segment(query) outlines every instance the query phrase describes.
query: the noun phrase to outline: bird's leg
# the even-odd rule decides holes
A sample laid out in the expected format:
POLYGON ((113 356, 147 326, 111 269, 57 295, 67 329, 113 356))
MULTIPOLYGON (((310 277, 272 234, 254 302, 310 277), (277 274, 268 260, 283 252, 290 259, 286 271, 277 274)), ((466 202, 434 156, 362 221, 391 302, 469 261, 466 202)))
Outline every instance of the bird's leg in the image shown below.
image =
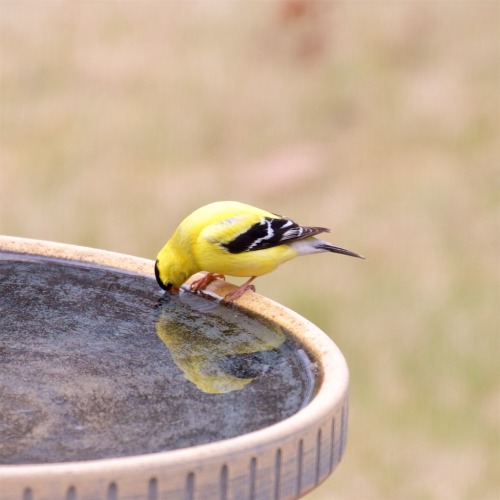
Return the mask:
POLYGON ((249 280, 239 287, 233 291, 228 293, 225 297, 224 300, 227 302, 231 302, 237 299, 243 295, 246 291, 250 289, 250 290, 255 291, 255 286, 250 283, 256 278, 256 276, 252 276, 249 280))
POLYGON ((221 274, 215 273, 208 273, 201 278, 191 283, 190 288, 191 292, 199 292, 203 290, 214 280, 219 279, 225 280, 225 276, 221 274))

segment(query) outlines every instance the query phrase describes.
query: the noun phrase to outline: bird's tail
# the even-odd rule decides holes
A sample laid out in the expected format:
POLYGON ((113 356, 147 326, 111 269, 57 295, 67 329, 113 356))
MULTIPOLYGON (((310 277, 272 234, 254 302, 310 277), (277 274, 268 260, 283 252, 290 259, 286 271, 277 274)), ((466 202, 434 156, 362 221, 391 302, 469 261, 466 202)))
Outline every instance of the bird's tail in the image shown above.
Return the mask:
POLYGON ((359 254, 343 248, 335 246, 327 242, 321 241, 319 240, 315 245, 316 248, 323 251, 329 251, 329 252, 342 254, 358 258, 365 259, 365 257, 359 254))

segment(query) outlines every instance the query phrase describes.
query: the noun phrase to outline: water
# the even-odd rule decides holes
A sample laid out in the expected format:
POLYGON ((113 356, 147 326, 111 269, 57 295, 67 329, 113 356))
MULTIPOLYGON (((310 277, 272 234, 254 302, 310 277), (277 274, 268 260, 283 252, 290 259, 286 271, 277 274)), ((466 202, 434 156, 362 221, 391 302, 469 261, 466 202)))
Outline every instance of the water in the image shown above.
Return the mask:
POLYGON ((175 296, 164 296, 153 279, 113 269, 61 260, 7 253, 0 255, 0 464, 46 463, 115 457, 177 449, 229 438, 265 427, 289 417, 310 401, 316 386, 314 368, 305 352, 278 327, 229 305, 196 296, 188 292, 175 296))

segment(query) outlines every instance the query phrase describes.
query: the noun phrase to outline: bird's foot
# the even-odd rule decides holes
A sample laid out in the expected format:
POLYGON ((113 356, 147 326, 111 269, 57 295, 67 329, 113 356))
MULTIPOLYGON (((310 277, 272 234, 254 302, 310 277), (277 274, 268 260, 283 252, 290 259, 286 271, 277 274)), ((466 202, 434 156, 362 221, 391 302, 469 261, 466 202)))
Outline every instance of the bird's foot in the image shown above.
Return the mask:
POLYGON ((221 274, 215 273, 208 273, 201 278, 191 283, 190 288, 191 292, 196 293, 204 290, 211 282, 217 280, 215 279, 220 279, 225 280, 225 276, 221 274))
POLYGON ((237 299, 241 297, 247 290, 251 290, 255 292, 255 286, 250 283, 256 278, 256 276, 252 276, 249 280, 239 287, 225 295, 224 300, 227 302, 232 302, 237 299))

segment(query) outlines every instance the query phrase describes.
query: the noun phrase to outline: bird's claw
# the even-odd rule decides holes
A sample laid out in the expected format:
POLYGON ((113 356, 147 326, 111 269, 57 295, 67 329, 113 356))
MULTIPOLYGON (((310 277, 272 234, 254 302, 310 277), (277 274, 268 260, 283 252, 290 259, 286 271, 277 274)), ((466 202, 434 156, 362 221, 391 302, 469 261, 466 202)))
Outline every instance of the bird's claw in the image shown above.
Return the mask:
POLYGON ((192 282, 190 286, 190 291, 194 293, 200 292, 204 290, 212 281, 219 279, 225 280, 225 276, 221 274, 215 273, 208 273, 201 278, 192 282))
POLYGON ((247 282, 234 290, 225 295, 224 300, 227 302, 232 302, 237 299, 241 297, 247 290, 251 290, 255 293, 256 289, 254 285, 247 282))

